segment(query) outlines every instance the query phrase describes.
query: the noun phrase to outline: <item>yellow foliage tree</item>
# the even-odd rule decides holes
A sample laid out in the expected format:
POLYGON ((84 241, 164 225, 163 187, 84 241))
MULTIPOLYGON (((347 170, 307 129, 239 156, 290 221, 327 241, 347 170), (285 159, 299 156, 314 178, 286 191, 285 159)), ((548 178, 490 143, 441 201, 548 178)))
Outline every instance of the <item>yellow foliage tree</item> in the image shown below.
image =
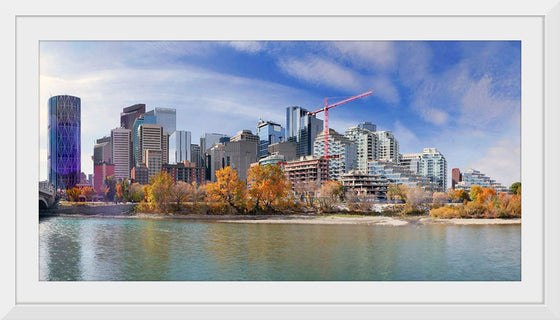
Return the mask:
POLYGON ((167 211, 167 205, 170 199, 171 190, 174 184, 173 178, 166 171, 161 171, 154 176, 151 181, 151 185, 148 189, 148 202, 154 205, 159 209, 165 212, 167 211))
POLYGON ((246 199, 246 190, 245 183, 239 179, 235 170, 228 166, 216 171, 217 182, 211 183, 207 183, 206 188, 209 197, 210 197, 214 200, 227 204, 229 207, 233 208, 239 212, 244 210, 246 199))
POLYGON ((86 200, 90 201, 95 193, 95 190, 91 187, 83 187, 81 191, 81 194, 86 197, 86 200))

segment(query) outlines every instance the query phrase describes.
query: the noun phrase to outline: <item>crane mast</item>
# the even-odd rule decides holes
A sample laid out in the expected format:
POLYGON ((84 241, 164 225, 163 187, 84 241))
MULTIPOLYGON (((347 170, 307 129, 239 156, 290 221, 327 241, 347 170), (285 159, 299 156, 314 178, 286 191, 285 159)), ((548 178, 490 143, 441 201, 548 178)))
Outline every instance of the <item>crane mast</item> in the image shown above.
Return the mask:
POLYGON ((366 92, 340 101, 329 105, 328 102, 328 98, 325 98, 325 107, 315 111, 307 113, 310 115, 314 115, 323 112, 325 113, 324 130, 324 138, 325 158, 329 160, 328 149, 328 139, 329 135, 328 118, 328 110, 341 105, 373 94, 373 90, 371 90, 366 92))

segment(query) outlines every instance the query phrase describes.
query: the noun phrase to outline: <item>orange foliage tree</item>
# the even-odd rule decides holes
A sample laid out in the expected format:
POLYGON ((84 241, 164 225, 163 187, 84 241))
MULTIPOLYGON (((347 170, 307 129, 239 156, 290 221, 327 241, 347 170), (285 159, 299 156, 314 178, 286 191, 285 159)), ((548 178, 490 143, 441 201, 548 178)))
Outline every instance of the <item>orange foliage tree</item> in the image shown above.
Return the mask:
POLYGON ((269 211, 273 209, 273 204, 277 203, 287 196, 291 188, 290 184, 287 180, 279 164, 272 165, 256 166, 250 168, 247 173, 248 173, 249 195, 254 202, 255 206, 255 210, 261 209, 265 211, 269 211))
POLYGON ((79 197, 81 193, 81 190, 75 187, 71 189, 67 189, 66 193, 68 197, 69 200, 75 202, 79 201, 79 197))
POLYGON ((87 187, 87 186, 82 188, 81 193, 84 197, 85 195, 86 200, 90 201, 95 193, 95 190, 91 187, 87 187))

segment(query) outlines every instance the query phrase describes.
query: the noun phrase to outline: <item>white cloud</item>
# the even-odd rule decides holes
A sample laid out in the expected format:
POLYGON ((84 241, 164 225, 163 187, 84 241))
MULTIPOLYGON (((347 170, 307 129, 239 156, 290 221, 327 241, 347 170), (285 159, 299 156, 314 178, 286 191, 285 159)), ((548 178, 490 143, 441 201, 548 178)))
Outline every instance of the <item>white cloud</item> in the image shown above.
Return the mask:
POLYGON ((374 96, 378 96, 385 101, 393 104, 397 104, 400 102, 400 98, 399 93, 393 82, 387 77, 377 77, 373 79, 372 83, 374 94, 374 96))
POLYGON ((446 123, 448 118, 448 114, 445 112, 441 110, 434 108, 426 106, 422 106, 424 107, 417 107, 416 110, 421 117, 426 121, 437 125, 442 125, 446 123))
POLYGON ((256 53, 261 51, 265 49, 267 47, 266 46, 264 41, 230 41, 232 42, 227 43, 234 48, 239 51, 251 53, 256 53))
POLYGON ((338 54, 338 57, 355 65, 360 67, 364 67, 368 69, 391 70, 396 66, 397 58, 394 42, 378 41, 337 41, 329 43, 329 48, 334 48, 338 54))
POLYGON ((521 171, 520 172, 521 158, 521 149, 518 141, 511 139, 504 139, 498 141, 486 149, 484 156, 474 161, 469 163, 470 168, 480 171, 505 186, 510 186, 513 182, 520 181, 521 171))
POLYGON ((509 118, 513 115, 519 112, 519 103, 492 91, 493 81, 490 76, 484 75, 481 79, 470 84, 462 97, 461 102, 462 122, 471 122, 477 126, 485 125, 495 120, 502 120, 505 118, 509 118))
POLYGON ((359 75, 353 71, 340 65, 316 56, 309 56, 303 59, 289 58, 283 59, 279 62, 279 66, 286 74, 307 82, 318 85, 325 85, 352 92, 356 92, 356 90, 364 87, 359 75))

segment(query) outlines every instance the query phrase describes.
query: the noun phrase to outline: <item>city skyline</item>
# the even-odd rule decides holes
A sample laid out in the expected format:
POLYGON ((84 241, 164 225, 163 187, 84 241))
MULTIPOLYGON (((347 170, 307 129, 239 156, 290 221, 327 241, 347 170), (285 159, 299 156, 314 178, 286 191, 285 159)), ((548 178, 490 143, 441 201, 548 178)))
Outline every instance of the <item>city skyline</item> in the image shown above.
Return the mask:
POLYGON ((436 148, 446 156, 448 168, 477 169, 507 186, 520 179, 520 43, 500 41, 366 42, 139 42, 116 42, 46 41, 40 45, 41 106, 40 135, 41 161, 40 180, 46 179, 46 109, 50 95, 68 94, 82 98, 82 171, 87 174, 93 171, 92 157, 95 140, 110 134, 111 130, 120 126, 120 114, 123 108, 139 103, 146 104, 146 111, 159 107, 177 109, 177 130, 190 130, 194 144, 205 133, 223 133, 232 136, 239 130, 248 129, 255 133, 259 118, 279 123, 286 129, 285 109, 289 106, 300 106, 311 111, 322 107, 325 96, 336 96, 331 102, 371 89, 375 90, 373 96, 333 109, 330 113, 329 127, 343 134, 346 129, 367 120, 377 125, 377 130, 391 130, 399 142, 401 153, 419 153, 424 148, 436 148))

